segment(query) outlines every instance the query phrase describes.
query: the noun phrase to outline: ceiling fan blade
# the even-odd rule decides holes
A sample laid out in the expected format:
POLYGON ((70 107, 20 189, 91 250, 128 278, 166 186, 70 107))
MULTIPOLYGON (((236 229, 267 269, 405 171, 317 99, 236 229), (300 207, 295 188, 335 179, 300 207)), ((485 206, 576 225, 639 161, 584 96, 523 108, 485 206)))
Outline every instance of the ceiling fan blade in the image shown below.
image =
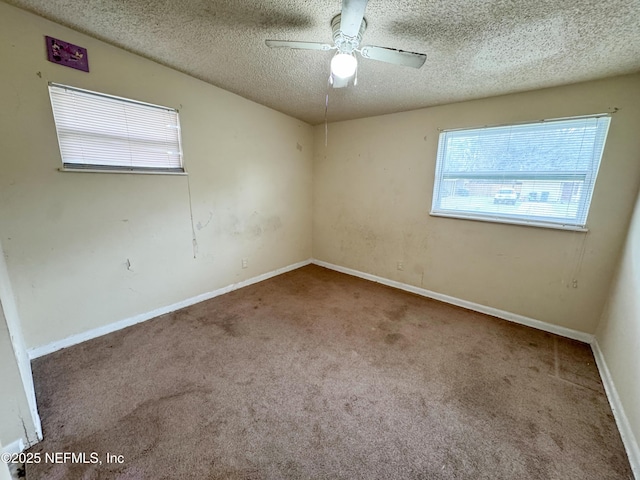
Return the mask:
POLYGON ((325 43, 311 42, 287 41, 273 40, 266 40, 265 43, 268 46, 272 48, 288 48, 293 49, 316 50, 327 51, 335 48, 330 45, 325 43))
POLYGON ((346 78, 337 76, 336 75, 332 75, 332 87, 335 88, 341 88, 348 87, 350 78, 346 78))
POLYGON ((340 29, 345 36, 351 37, 355 37, 358 35, 364 15, 368 0, 342 0, 342 7, 340 25, 340 29))
POLYGON ((363 46, 360 51, 362 57, 393 64, 406 66, 416 68, 420 68, 425 62, 426 58, 425 54, 410 52, 388 48, 375 46, 363 46))

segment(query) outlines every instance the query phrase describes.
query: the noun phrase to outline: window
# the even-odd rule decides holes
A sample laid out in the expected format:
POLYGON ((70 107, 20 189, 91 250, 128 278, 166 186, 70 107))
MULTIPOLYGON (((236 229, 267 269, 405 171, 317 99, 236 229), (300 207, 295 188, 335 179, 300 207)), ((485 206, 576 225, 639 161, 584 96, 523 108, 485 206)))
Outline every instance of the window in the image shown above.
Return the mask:
POLYGON ((61 85, 49 83, 49 90, 64 170, 166 173, 183 173, 179 120, 177 110, 61 85))
POLYGON ((436 174, 431 215, 459 218, 580 230, 586 229, 586 220, 610 121, 608 114, 575 118, 550 120, 526 124, 445 131, 440 134, 437 159, 436 174))

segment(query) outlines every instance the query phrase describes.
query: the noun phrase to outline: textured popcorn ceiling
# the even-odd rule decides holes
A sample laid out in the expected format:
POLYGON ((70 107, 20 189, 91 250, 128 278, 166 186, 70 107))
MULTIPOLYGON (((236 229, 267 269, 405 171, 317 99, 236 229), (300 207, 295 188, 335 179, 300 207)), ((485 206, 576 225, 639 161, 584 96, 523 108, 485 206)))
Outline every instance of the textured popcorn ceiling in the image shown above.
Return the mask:
MULTIPOLYGON (((469 0, 393 1, 371 0, 366 11, 368 26, 362 43, 427 53, 427 63, 419 70, 359 58, 359 82, 357 87, 329 91, 329 121, 357 118, 471 99, 565 84, 640 71, 640 0, 469 0)), ((181 71, 252 100, 313 124, 323 123, 331 52, 270 49, 263 44, 265 39, 331 42, 330 19, 340 11, 341 1, 274 0, 270 1, 208 0, 94 0, 87 2, 64 0, 8 0, 9 3, 181 71)))

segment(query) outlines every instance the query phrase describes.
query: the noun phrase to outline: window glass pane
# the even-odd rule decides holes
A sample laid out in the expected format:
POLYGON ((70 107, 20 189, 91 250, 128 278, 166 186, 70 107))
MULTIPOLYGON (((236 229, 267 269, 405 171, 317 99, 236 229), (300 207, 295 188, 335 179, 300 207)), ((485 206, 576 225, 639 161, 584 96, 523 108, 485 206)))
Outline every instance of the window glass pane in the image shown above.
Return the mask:
POLYGON ((527 124, 441 132, 438 152, 432 214, 483 220, 578 228, 585 227, 590 202, 610 120, 608 115, 546 121, 527 124))

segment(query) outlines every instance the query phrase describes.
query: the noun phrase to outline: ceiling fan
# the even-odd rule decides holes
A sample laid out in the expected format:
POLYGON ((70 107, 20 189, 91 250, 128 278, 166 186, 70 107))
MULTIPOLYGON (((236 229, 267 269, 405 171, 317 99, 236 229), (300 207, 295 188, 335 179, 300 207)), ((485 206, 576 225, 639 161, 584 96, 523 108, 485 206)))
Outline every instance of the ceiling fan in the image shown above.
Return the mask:
POLYGON ((272 48, 283 48, 326 51, 333 50, 337 51, 331 62, 331 74, 328 80, 334 88, 342 88, 348 86, 353 77, 353 84, 357 84, 357 60, 355 55, 356 51, 364 58, 376 60, 388 63, 416 68, 420 68, 425 62, 426 58, 425 54, 410 52, 389 48, 374 46, 359 46, 367 26, 364 15, 368 0, 342 0, 342 11, 331 20, 331 26, 333 33, 333 46, 327 43, 271 40, 265 40, 266 45, 272 48))

